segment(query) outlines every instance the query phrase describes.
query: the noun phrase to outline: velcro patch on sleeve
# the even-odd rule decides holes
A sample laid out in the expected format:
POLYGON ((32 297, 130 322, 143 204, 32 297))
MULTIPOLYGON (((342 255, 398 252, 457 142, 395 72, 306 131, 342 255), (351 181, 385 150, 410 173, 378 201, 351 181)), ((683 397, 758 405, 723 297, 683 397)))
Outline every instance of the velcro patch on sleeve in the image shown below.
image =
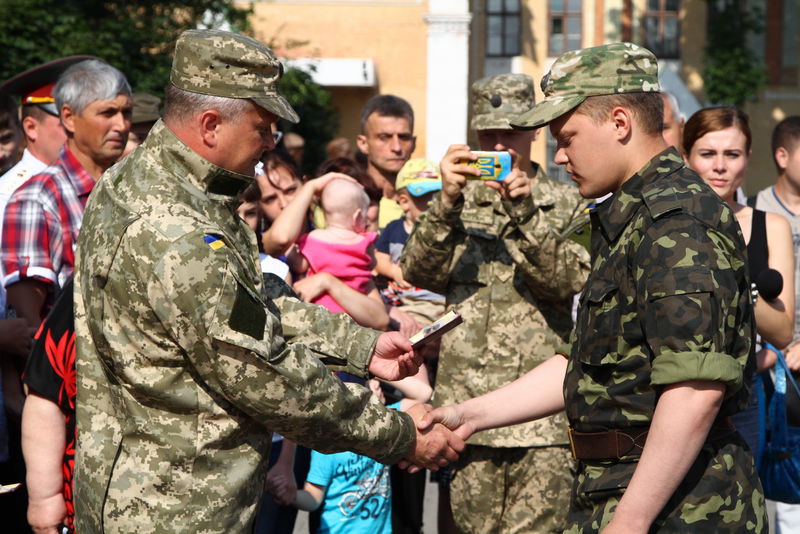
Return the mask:
POLYGON ((266 311, 261 303, 257 302, 241 284, 237 283, 237 291, 229 321, 229 325, 231 329, 249 336, 257 340, 263 340, 264 330, 266 323, 266 311))

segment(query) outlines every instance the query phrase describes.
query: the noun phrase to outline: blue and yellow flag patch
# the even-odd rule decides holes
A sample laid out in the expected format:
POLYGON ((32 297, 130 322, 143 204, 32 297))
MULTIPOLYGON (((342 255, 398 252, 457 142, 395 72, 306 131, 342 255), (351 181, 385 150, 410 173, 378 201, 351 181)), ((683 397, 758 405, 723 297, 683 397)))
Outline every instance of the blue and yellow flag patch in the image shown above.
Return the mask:
POLYGON ((226 246, 224 242, 221 237, 213 234, 209 234, 204 236, 205 243, 209 245, 213 250, 217 250, 226 246))

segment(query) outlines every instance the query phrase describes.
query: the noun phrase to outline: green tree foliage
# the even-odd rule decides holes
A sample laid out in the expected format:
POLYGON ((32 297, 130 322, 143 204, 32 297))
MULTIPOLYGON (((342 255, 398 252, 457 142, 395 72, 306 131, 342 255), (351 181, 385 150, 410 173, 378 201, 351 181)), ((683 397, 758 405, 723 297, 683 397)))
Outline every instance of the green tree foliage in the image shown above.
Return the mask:
POLYGON ((718 105, 731 105, 742 107, 746 101, 754 99, 765 83, 765 69, 748 44, 748 38, 763 33, 760 13, 743 0, 710 0, 707 40, 704 57, 705 71, 703 76, 706 96, 711 103, 718 105))
POLYGON ((310 74, 300 69, 292 68, 286 71, 281 81, 280 90, 300 116, 300 121, 297 125, 283 121, 283 132, 293 131, 305 139, 305 146, 302 169, 304 173, 310 177, 314 176, 317 168, 326 158, 326 145, 334 136, 338 128, 338 117, 336 111, 331 104, 331 93, 326 89, 313 81, 310 74))
MULTIPOLYGON (((0 0, 0 82, 41 63, 64 56, 82 54, 94 55, 121 69, 136 92, 145 92, 161 96, 168 81, 175 41, 182 31, 202 25, 206 27, 221 27, 247 34, 251 31, 247 18, 252 12, 252 5, 247 9, 236 8, 229 0, 143 0, 133 1, 73 0, 0 0)), ((286 124, 283 131, 293 131, 304 137, 306 143, 303 170, 311 176, 325 157, 325 145, 333 136, 338 126, 329 91, 314 82, 308 73, 289 68, 282 82, 282 91, 301 117, 301 123, 297 125, 286 124)))
POLYGON ((97 56, 123 71, 136 92, 147 92, 161 96, 167 82, 176 37, 184 30, 197 27, 200 22, 210 25, 227 24, 231 29, 244 32, 250 29, 246 19, 252 9, 239 9, 226 0, 139 1, 63 0, 0 0, 0 80, 4 80, 35 65, 67 55, 86 54, 97 56))

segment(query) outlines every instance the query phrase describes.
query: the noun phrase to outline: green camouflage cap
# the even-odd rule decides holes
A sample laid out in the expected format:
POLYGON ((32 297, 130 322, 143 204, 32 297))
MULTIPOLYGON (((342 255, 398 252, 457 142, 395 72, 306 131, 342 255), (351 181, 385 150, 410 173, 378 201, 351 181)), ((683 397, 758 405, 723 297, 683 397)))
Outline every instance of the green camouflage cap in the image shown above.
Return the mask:
POLYGON ((180 89, 208 95, 232 98, 245 98, 280 117, 295 123, 300 119, 290 105, 278 92, 278 85, 283 72, 283 66, 268 47, 255 39, 236 33, 210 29, 206 30, 187 30, 178 38, 170 78, 171 83, 180 89))
POLYGON ((532 108, 535 104, 533 81, 532 77, 522 74, 502 74, 496 76, 483 78, 473 83, 471 88, 472 117, 470 127, 475 130, 500 129, 511 129, 511 121, 532 108))
POLYGON ((530 110, 512 121, 512 127, 522 129, 534 129, 545 125, 573 109, 590 96, 659 91, 657 59, 649 50, 631 43, 614 43, 580 50, 567 52, 556 59, 549 72, 542 80, 541 85, 545 98, 530 110))
POLYGON ((160 117, 160 109, 161 99, 153 95, 146 93, 133 93, 133 108, 131 122, 135 124, 157 121, 160 117))

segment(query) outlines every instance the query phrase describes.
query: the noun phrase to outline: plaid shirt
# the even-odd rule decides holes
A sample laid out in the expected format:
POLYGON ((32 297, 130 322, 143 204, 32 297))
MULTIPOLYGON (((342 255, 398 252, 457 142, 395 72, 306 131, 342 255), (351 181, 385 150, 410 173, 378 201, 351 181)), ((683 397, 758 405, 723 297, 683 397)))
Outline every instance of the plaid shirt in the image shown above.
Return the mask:
POLYGON ((0 252, 4 273, 3 285, 7 287, 23 279, 32 278, 61 287, 73 273, 75 257, 74 250, 87 199, 94 186, 95 182, 65 145, 62 149, 56 162, 26 182, 15 191, 6 207, 2 229, 2 245, 0 252))

